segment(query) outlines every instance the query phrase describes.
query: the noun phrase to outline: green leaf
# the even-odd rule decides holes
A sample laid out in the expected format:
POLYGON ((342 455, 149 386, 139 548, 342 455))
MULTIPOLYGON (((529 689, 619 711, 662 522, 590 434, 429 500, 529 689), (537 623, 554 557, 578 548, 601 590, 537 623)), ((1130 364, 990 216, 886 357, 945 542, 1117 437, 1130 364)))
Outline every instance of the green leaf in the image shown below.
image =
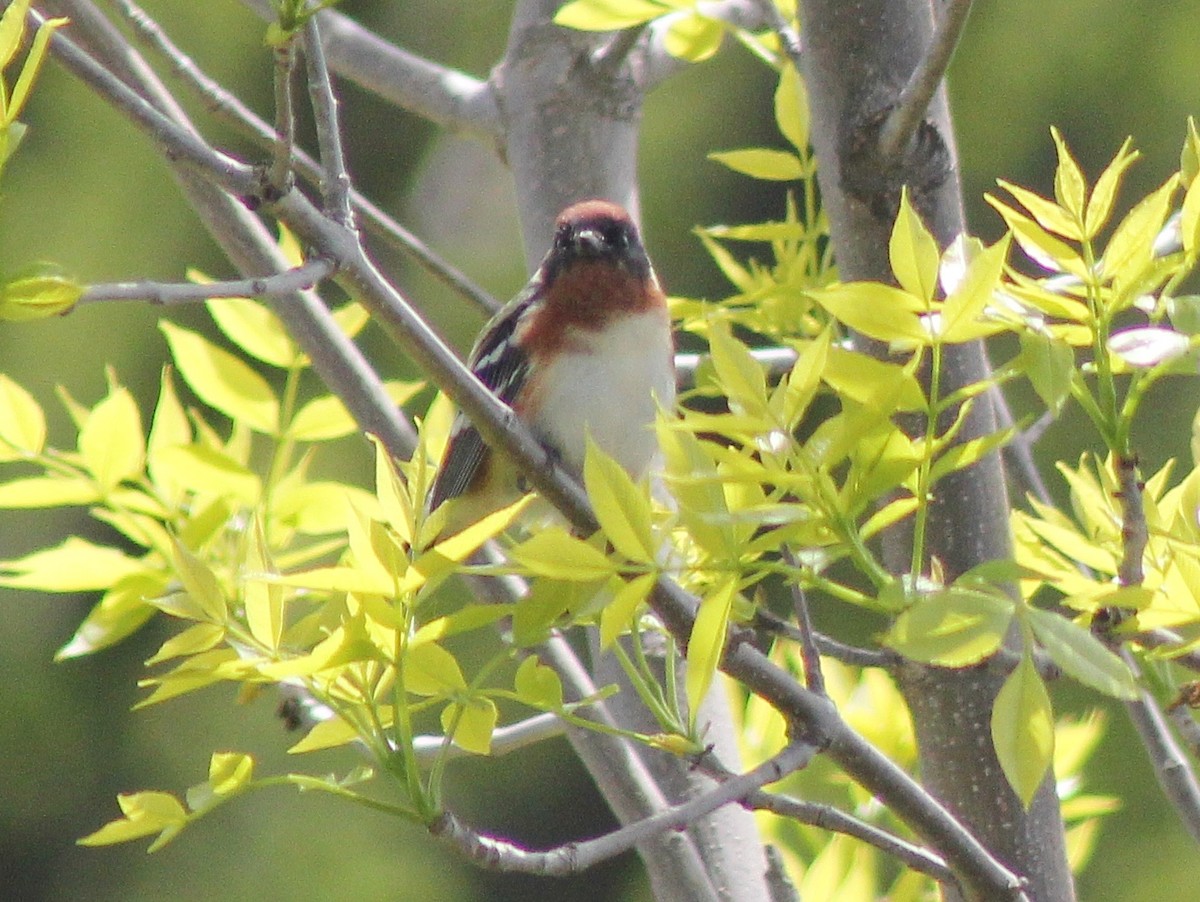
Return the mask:
POLYGON ((17 322, 27 322, 67 313, 75 306, 83 292, 83 286, 58 276, 35 276, 13 280, 0 286, 0 321, 17 322))
POLYGON ((885 342, 905 340, 922 344, 928 343, 931 334, 923 327, 919 316, 924 307, 923 301, 916 296, 900 289, 879 283, 867 282, 839 283, 810 293, 813 299, 830 314, 852 329, 868 337, 885 342))
POLYGON ((232 419, 263 433, 274 435, 278 431, 279 408, 278 400, 265 379, 240 359, 213 344, 197 333, 164 321, 159 326, 167 338, 174 359, 182 377, 203 401, 232 419))
POLYGON ((690 725, 694 731, 700 706, 707 695, 718 668, 724 650, 728 624, 736 591, 736 579, 727 576, 716 588, 701 600, 688 644, 685 687, 690 725))
POLYGON ((46 421, 42 408, 29 392, 5 374, 0 373, 0 461, 14 460, 40 453, 44 446, 46 435, 46 421))
POLYGON ((467 751, 483 755, 490 754, 492 735, 495 729, 499 713, 493 701, 483 696, 471 696, 464 702, 456 702, 444 708, 441 715, 441 723, 444 730, 449 735, 453 729, 452 738, 455 743, 467 751))
POLYGON ((897 617, 884 639, 885 643, 906 657, 925 663, 949 667, 962 667, 977 663, 995 653, 1002 643, 1013 616, 1014 606, 1011 600, 986 593, 954 587, 950 587, 921 597, 897 617))
POLYGON ((1044 778, 1053 758, 1054 740, 1053 713, 1049 697, 1027 650, 999 691, 993 708, 991 728, 994 747, 1005 776, 1024 805, 1028 807, 1044 778))
POLYGON ((1078 681, 1110 696, 1127 700, 1136 699, 1138 691, 1134 677, 1128 666, 1087 629, 1057 614, 1035 608, 1028 608, 1029 621, 1037 638, 1051 658, 1063 671, 1078 681))
POLYGON ((655 574, 643 574, 622 585, 611 601, 606 604, 600 614, 600 650, 607 650, 624 631, 630 628, 636 614, 648 597, 656 582, 657 578, 655 574))
POLYGON ((554 23, 564 27, 590 31, 611 31, 620 30, 642 24, 669 12, 669 7, 651 0, 572 0, 563 5, 554 16, 554 23))
POLYGON ((615 574, 617 568, 603 553, 584 541, 570 534, 560 527, 550 527, 539 532, 512 549, 509 557, 535 575, 571 581, 591 581, 605 578, 615 574))
POLYGON ((110 491, 123 481, 141 474, 145 461, 146 446, 140 413, 132 394, 125 387, 114 387, 106 398, 97 404, 88 415, 80 432, 78 442, 82 462, 105 492, 110 491))
POLYGON ((187 813, 178 799, 168 793, 149 791, 118 795, 118 803, 124 816, 103 826, 98 830, 78 840, 78 844, 86 846, 108 845, 132 840, 157 833, 160 837, 150 846, 150 851, 155 851, 171 840, 187 824, 187 813))
POLYGON ((563 692, 561 680, 553 669, 542 664, 535 655, 529 655, 520 664, 514 678, 514 689, 520 701, 532 707, 552 711, 561 709, 563 704, 563 692))
MULTIPOLYGON (((260 302, 246 298, 211 298, 206 303, 211 316, 227 338, 251 356, 269 365, 286 369, 299 365, 303 361, 304 356, 274 312, 260 302)), ((190 271, 188 276, 196 281, 206 281, 190 271)))
POLYGON ((1057 416, 1070 396, 1075 369, 1074 351, 1072 347, 1044 333, 1026 330, 1021 332, 1019 337, 1021 350, 1013 363, 1028 379, 1032 387, 1051 413, 1057 416))
POLYGON ((196 814, 201 813, 237 794, 248 786, 253 775, 254 760, 248 755, 237 753, 225 753, 217 752, 210 757, 209 776, 206 782, 190 788, 186 796, 188 807, 196 814))
POLYGON ((0 562, 0 585, 15 588, 33 589, 46 592, 77 592, 107 589, 122 579, 142 572, 145 565, 115 548, 94 544, 84 539, 73 536, 64 540, 60 545, 33 552, 23 557, 0 562))
POLYGON ((777 125, 783 135, 802 156, 808 151, 810 118, 808 99, 804 83, 794 65, 786 60, 780 68, 780 77, 774 96, 774 108, 777 125))
POLYGON ((651 510, 647 492, 639 488, 620 465, 596 446, 590 434, 586 438, 586 449, 583 476, 588 495, 605 536, 617 551, 631 561, 639 563, 654 563, 656 556, 656 546, 653 534, 651 510))
POLYGON ((940 252, 936 241, 923 223, 910 202, 908 190, 906 185, 902 190, 899 209, 891 234, 889 244, 889 257, 893 271, 901 287, 910 294, 927 302, 932 300, 937 289, 940 252))
MULTIPOLYGON (((161 663, 179 657, 187 657, 210 650, 222 642, 227 634, 224 627, 209 623, 197 623, 165 641, 156 653, 144 662, 149 666, 161 663)), ((143 605, 148 612, 153 612, 153 608, 143 605)), ((65 653, 62 657, 68 657, 65 653)))
POLYGON ((45 59, 50 39, 57 29, 69 23, 69 19, 61 17, 46 20, 37 30, 9 100, 7 110, 3 111, 3 117, 6 123, 11 123, 21 114, 41 66, 45 59))
POLYGON ((708 158, 725 166, 734 171, 760 180, 779 181, 793 181, 803 178, 804 170, 802 162, 794 153, 764 148, 751 148, 739 150, 709 153, 708 158))

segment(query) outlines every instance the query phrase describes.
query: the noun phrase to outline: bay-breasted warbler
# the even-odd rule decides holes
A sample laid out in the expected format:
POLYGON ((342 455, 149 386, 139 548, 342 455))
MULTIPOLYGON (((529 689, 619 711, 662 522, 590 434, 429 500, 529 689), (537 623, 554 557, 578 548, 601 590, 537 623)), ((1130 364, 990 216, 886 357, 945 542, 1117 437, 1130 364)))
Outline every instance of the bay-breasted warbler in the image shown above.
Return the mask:
MULTIPOLYGON (((637 479, 644 475, 659 449, 653 427, 657 404, 670 409, 675 397, 673 342, 665 298, 633 220, 622 207, 603 200, 587 200, 568 207, 558 217, 552 246, 524 289, 486 325, 468 360, 468 368, 525 422, 556 459, 577 476, 582 469, 587 435, 637 479)), ((443 533, 451 533, 517 499, 525 490, 517 469, 488 447, 470 421, 461 412, 453 423, 442 462, 430 494, 430 511, 456 498, 443 533)))

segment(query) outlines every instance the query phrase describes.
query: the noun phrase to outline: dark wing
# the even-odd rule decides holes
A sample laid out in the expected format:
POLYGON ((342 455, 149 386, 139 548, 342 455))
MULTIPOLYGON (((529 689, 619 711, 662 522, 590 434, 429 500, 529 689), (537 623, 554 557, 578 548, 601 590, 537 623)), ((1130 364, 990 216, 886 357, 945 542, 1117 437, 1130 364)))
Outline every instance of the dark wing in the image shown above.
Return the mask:
MULTIPOLYGON (((487 324, 470 357, 467 365, 483 383, 505 404, 512 406, 525 381, 529 370, 529 358, 513 339, 521 320, 536 302, 540 292, 541 282, 537 277, 487 324)), ((443 503, 465 493, 480 474, 490 452, 478 431, 466 416, 460 412, 453 423, 442 464, 430 494, 430 511, 434 510, 443 503)))

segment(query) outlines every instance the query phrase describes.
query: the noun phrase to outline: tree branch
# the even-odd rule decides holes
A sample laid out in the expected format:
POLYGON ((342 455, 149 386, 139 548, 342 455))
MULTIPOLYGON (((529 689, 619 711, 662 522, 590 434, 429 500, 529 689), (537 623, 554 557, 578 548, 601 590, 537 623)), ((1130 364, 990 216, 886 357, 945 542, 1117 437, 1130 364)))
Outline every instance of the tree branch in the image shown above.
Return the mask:
POLYGON ((298 291, 313 288, 333 273, 333 266, 329 261, 318 258, 286 271, 270 276, 205 283, 172 283, 145 281, 94 284, 87 287, 79 301, 80 304, 114 301, 136 300, 167 306, 206 300, 210 298, 285 297, 298 291))
MULTIPOLYGON (((276 142, 273 130, 241 101, 200 69, 183 50, 173 43, 162 28, 131 0, 114 1, 139 38, 162 58, 185 86, 198 96, 208 112, 231 126, 269 152, 276 142)), ((467 275, 444 259, 420 239, 352 187, 350 197, 355 211, 367 232, 407 256, 411 257, 428 272, 452 290, 474 304, 486 317, 500 310, 501 303, 470 279, 467 275)), ((323 175, 320 165, 300 148, 294 148, 297 173, 312 184, 319 184, 323 175)))
POLYGON ((326 62, 318 16, 310 16, 304 25, 304 48, 307 65, 309 92, 313 111, 322 171, 321 189, 327 215, 336 223, 350 229, 354 228, 350 197, 351 182, 347 169, 337 115, 337 103, 326 62))
MULTIPOLYGON (((264 226, 221 186, 220 176, 213 180, 201 175, 205 166, 190 169, 189 152, 215 163, 215 170, 241 185, 254 179, 249 167, 230 167, 227 160, 196 138, 182 111, 119 32, 86 0, 59 0, 55 5, 75 22, 74 31, 88 37, 104 56, 104 66, 94 61, 59 32, 49 46, 56 59, 112 105, 157 139, 172 170, 209 232, 243 274, 266 275, 286 271, 290 265, 264 226), (110 73, 121 73, 154 100, 154 107, 110 73)), ((400 457, 415 445, 415 434, 360 351, 343 332, 314 293, 304 290, 289 296, 267 299, 308 355, 324 383, 339 396, 363 429, 379 436, 390 451, 400 457)), ((36 23, 43 19, 36 11, 29 16, 36 23)))
POLYGON ((789 746, 771 759, 750 771, 719 783, 708 793, 595 839, 564 845, 549 851, 533 852, 509 842, 482 835, 465 826, 449 812, 444 812, 430 827, 430 832, 450 842, 476 863, 496 870, 554 876, 575 874, 628 850, 665 831, 687 827, 723 805, 739 801, 768 783, 774 782, 804 766, 811 756, 811 749, 801 744, 789 746))
POLYGON ((909 148, 936 92, 941 84, 967 20, 972 0, 947 0, 944 9, 925 54, 909 79, 883 125, 879 135, 880 153, 885 159, 895 160, 909 148))
MULTIPOLYGON (((318 14, 322 40, 330 67, 339 75, 395 105, 454 131, 473 134, 492 146, 499 146, 502 130, 502 119, 495 92, 491 83, 434 63, 394 46, 342 14, 327 9, 318 14)), ((242 0, 267 22, 277 18, 268 0, 242 0)))

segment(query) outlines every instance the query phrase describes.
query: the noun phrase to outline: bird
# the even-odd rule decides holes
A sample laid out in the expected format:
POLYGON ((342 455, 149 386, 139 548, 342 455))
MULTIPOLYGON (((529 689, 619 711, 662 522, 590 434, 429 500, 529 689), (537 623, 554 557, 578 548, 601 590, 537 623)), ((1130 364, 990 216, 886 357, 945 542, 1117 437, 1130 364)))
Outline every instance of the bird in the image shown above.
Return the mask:
MULTIPOLYGON (((568 205, 556 219, 552 245, 525 287, 486 324, 467 361, 468 368, 526 424, 556 461, 577 477, 583 469, 587 435, 635 479, 644 477, 659 452, 654 426, 658 405, 670 410, 675 398, 674 344, 666 299, 633 219, 622 206, 599 198, 568 205)), ((429 494, 430 514, 453 499, 440 534, 448 535, 519 499, 528 491, 518 469, 487 445, 469 419, 459 411, 452 424, 442 460, 429 494)))

